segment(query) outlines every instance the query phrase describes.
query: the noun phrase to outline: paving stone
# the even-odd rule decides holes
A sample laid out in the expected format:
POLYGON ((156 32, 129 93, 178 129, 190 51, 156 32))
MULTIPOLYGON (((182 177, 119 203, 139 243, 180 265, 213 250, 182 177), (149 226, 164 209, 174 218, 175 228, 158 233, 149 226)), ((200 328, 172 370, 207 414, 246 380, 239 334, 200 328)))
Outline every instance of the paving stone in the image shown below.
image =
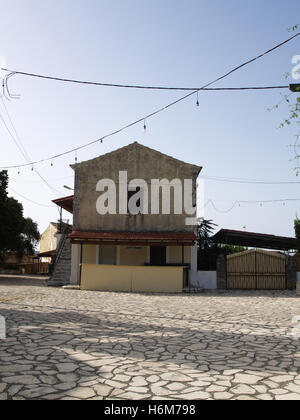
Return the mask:
POLYGON ((230 389, 231 392, 235 394, 249 394, 247 395, 255 394, 256 392, 254 389, 247 385, 243 384, 240 384, 230 389))
POLYGON ((56 289, 18 284, 19 279, 15 279, 17 286, 2 284, 0 274, 0 294, 8 299, 5 303, 1 302, 1 313, 9 319, 8 338, 0 344, 0 398, 25 399, 105 399, 109 400, 130 399, 235 399, 299 399, 300 375, 299 346, 291 336, 291 316, 299 312, 299 300, 295 299, 293 291, 208 291, 201 295, 173 295, 129 294, 56 289), (16 301, 15 296, 21 297, 21 301, 16 301), (22 310, 15 309, 20 303, 22 310))
POLYGON ((179 372, 169 372, 161 375, 161 377, 162 379, 167 381, 182 382, 190 382, 191 380, 191 378, 190 377, 179 372))
POLYGON ((187 385, 179 382, 173 382, 168 385, 166 385, 166 388, 172 391, 179 391, 187 387, 187 385))
POLYGON ((227 400, 233 398, 233 394, 231 394, 228 392, 215 392, 214 395, 214 399, 217 400, 227 400))
POLYGON ((12 376, 3 378, 3 381, 9 383, 17 384, 32 385, 37 384, 40 382, 39 379, 34 376, 30 375, 22 375, 18 376, 12 376))
POLYGON ((113 389, 113 388, 107 385, 103 384, 97 384, 92 387, 97 394, 99 396, 106 397, 110 394, 113 389))
POLYGON ((79 387, 67 392, 68 397, 72 397, 82 399, 88 399, 95 396, 96 395, 93 389, 86 387, 79 387))
POLYGON ((57 368, 59 371, 60 372, 65 373, 69 372, 73 372, 79 367, 76 364, 72 363, 59 363, 58 365, 57 363, 57 368))
POLYGON ((257 384, 257 382, 261 381, 262 378, 258 376, 245 374, 238 373, 237 375, 236 373, 234 380, 231 382, 234 383, 249 384, 249 385, 253 384, 257 384))

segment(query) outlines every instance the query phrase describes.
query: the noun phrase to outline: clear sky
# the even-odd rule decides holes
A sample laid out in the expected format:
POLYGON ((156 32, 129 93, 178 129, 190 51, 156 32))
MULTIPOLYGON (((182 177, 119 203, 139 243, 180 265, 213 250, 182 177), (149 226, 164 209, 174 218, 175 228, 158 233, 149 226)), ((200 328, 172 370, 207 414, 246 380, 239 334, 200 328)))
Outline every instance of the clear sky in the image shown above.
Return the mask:
MULTIPOLYGON (((17 70, 101 82, 194 87, 203 85, 243 62, 255 56, 292 35, 286 30, 300 21, 300 0, 209 0, 42 0, 0 0, 1 19, 0 32, 0 56, 5 56, 7 68, 17 70)), ((287 146, 293 143, 297 127, 277 129, 289 111, 284 103, 278 109, 271 112, 266 111, 281 100, 280 91, 246 92, 200 92, 199 97, 200 107, 195 106, 196 98, 192 97, 148 121, 146 134, 142 124, 78 153, 78 161, 89 159, 136 141, 187 162, 203 166, 202 175, 280 181, 296 181, 292 150, 287 146)), ((21 94, 21 99, 5 103, 26 150, 32 160, 42 159, 96 139, 182 96, 181 92, 127 90, 66 84, 16 76, 10 80, 10 91, 21 94)), ((249 231, 293 236, 293 223, 296 213, 300 214, 300 201, 268 204, 244 204, 227 213, 220 213, 208 204, 204 217, 214 220, 220 228, 245 229, 249 231)), ((52 168, 49 162, 36 166, 41 174, 57 190, 57 194, 47 187, 30 168, 9 171, 11 188, 28 199, 51 207, 51 199, 71 194, 62 185, 73 186, 72 171, 68 166, 74 162, 75 156, 69 155, 55 161, 52 168)), ((255 86, 288 84, 284 75, 292 69, 292 57, 300 53, 300 37, 287 45, 232 75, 214 86, 255 86)), ((205 181, 205 200, 213 199, 220 210, 226 210, 237 200, 258 200, 300 198, 300 185, 267 185, 235 184, 211 181, 205 181)), ((58 213, 57 208, 40 206, 22 198, 10 190, 11 194, 23 203, 25 216, 33 217, 42 232, 50 221, 57 221, 58 213)), ((0 120, 0 166, 26 163, 0 120)), ((10 123, 0 100, 0 113, 10 123)))

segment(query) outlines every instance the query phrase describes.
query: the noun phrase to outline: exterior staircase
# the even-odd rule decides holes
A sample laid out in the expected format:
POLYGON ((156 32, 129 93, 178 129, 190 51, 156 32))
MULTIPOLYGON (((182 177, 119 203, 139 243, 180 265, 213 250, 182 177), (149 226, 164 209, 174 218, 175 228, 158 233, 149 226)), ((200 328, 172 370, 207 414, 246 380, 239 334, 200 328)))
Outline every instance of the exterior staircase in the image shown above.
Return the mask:
POLYGON ((53 272, 48 282, 48 286, 53 287, 59 287, 70 284, 71 266, 71 240, 67 238, 68 233, 61 234, 62 235, 57 248, 56 256, 56 260, 53 272))

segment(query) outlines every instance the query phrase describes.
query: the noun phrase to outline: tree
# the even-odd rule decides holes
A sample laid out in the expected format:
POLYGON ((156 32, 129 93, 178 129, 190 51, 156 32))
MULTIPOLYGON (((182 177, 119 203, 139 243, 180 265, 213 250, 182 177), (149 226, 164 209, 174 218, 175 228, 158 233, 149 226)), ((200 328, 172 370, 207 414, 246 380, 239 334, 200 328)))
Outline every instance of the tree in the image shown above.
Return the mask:
POLYGON ((23 206, 16 199, 9 197, 7 192, 8 184, 8 180, 9 180, 7 171, 1 171, 0 174, 0 248, 0 260, 3 260, 5 255, 9 252, 15 251, 19 257, 20 257, 26 253, 32 253, 37 242, 40 236, 38 230, 37 224, 30 219, 25 219, 23 216, 23 206))
POLYGON ((297 248, 299 252, 300 250, 300 221, 297 216, 294 222, 294 226, 295 234, 297 242, 297 248))
POLYGON ((202 219, 202 220, 198 226, 197 225, 197 230, 198 246, 200 250, 207 250, 207 249, 212 247, 214 243, 211 239, 212 234, 214 230, 217 225, 211 220, 202 219))
MULTIPOLYGON (((284 95, 283 100, 279 103, 285 101, 288 107, 288 115, 286 119, 280 124, 280 128, 294 124, 299 128, 300 122, 300 96, 295 93, 291 93, 288 95, 284 95)), ((294 154, 294 158, 296 162, 295 168, 297 177, 299 174, 300 168, 299 161, 300 157, 299 150, 300 130, 297 129, 295 136, 295 142, 291 146, 293 150, 294 154)), ((297 70, 298 66, 296 66, 293 74, 287 73, 286 75, 286 79, 292 75, 294 78, 300 76, 300 69, 297 70)), ((300 25, 297 24, 288 30, 291 31, 295 31, 299 29, 300 25)), ((273 108, 278 108, 280 104, 276 104, 273 108)))
POLYGON ((34 250, 38 243, 40 239, 40 234, 38 230, 38 225, 31 218, 27 218, 25 219, 24 220, 24 225, 23 230, 21 236, 23 247, 24 252, 27 254, 32 255, 34 252, 34 250))

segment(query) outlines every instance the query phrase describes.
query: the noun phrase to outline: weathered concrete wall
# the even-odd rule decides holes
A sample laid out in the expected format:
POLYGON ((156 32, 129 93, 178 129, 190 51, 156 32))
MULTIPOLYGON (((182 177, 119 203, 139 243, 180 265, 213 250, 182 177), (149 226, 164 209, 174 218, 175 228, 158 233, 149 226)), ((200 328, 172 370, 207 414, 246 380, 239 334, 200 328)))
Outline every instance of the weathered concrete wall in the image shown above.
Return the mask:
POLYGON ((194 227, 185 225, 186 214, 174 215, 173 190, 171 196, 171 215, 160 214, 156 215, 149 214, 129 215, 112 214, 100 215, 96 209, 96 201, 102 193, 96 191, 96 186, 99 180, 108 178, 113 180, 117 186, 117 203, 119 203, 119 171, 128 171, 128 182, 133 179, 144 179, 148 186, 149 213, 151 208, 151 194, 150 189, 151 179, 166 179, 170 181, 174 179, 193 179, 193 203, 196 204, 196 181, 200 168, 180 161, 141 145, 136 142, 123 148, 89 161, 72 166, 75 170, 74 225, 74 229, 84 231, 176 231, 174 232, 192 231, 194 227))
POLYGON ((219 255, 218 259, 217 260, 217 289, 226 289, 227 287, 227 279, 226 281, 227 275, 227 268, 226 257, 223 255, 219 255))

